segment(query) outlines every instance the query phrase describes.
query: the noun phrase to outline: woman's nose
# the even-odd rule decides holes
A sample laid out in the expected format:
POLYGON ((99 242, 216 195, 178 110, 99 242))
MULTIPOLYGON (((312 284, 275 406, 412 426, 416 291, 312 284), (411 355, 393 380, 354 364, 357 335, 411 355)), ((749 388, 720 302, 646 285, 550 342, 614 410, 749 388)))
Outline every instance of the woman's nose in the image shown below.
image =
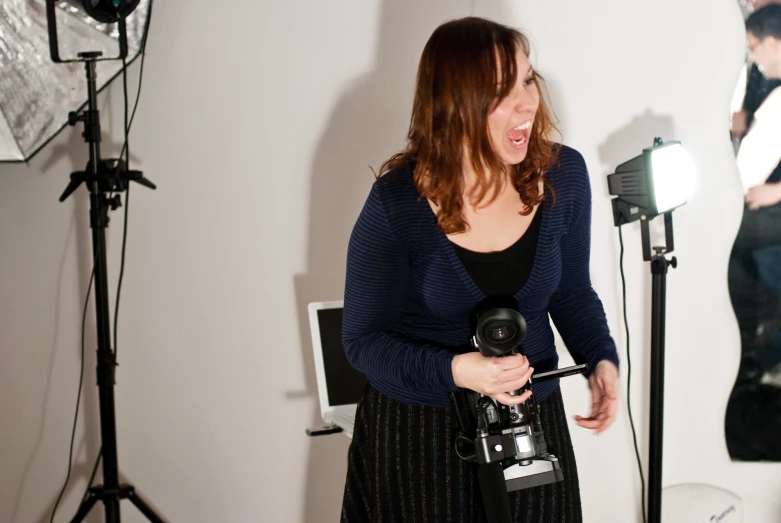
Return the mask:
POLYGON ((536 91, 532 88, 523 88, 517 97, 515 107, 516 111, 523 113, 537 108, 539 99, 536 91))

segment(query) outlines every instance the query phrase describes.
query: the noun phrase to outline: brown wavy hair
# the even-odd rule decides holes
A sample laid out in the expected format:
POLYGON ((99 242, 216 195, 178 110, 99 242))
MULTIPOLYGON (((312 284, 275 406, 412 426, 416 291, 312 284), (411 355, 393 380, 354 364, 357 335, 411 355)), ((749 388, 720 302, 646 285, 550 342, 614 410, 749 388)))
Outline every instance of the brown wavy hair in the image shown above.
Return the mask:
POLYGON ((492 148, 487 123, 488 114, 513 90, 517 77, 516 54, 519 48, 529 57, 530 47, 528 38, 519 31, 483 18, 467 17, 444 23, 435 30, 425 46, 419 63, 413 107, 406 147, 384 162, 379 171, 378 178, 403 163, 414 162, 414 182, 419 194, 439 207, 437 218, 438 227, 447 234, 467 231, 467 224, 463 217, 463 151, 465 144, 471 152, 471 165, 477 175, 477 184, 473 202, 481 203, 493 188, 493 197, 486 203, 491 203, 499 193, 507 174, 526 207, 519 214, 528 215, 545 197, 539 190, 540 179, 554 196, 553 188, 545 174, 556 161, 557 146, 550 137, 556 129, 543 93, 544 79, 534 71, 533 80, 540 94, 539 106, 534 120, 526 158, 507 173, 507 167, 492 148))

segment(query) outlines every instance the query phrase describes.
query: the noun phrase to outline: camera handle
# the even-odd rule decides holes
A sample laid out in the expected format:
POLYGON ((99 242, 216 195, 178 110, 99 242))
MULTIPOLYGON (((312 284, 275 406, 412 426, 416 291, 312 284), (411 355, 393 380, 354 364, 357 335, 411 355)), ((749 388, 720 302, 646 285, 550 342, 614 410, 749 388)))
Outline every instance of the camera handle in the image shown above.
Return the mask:
POLYGON ((572 366, 545 372, 533 374, 528 383, 530 384, 542 382, 584 373, 588 371, 588 364, 579 364, 572 366))

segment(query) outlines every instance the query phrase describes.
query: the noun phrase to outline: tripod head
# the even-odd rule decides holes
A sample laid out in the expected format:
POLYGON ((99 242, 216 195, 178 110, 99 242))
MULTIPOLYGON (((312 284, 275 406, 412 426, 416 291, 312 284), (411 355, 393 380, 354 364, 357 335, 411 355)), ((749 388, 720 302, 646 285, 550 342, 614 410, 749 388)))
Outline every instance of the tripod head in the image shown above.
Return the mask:
MULTIPOLYGON (((96 73, 95 63, 103 53, 96 51, 79 53, 79 57, 85 64, 88 87, 88 104, 84 111, 80 114, 74 111, 69 113, 69 124, 73 126, 80 122, 84 123, 84 131, 82 135, 90 147, 90 159, 85 170, 71 173, 70 182, 59 199, 61 203, 83 183, 86 183, 88 188, 93 195, 102 195, 106 193, 120 193, 126 191, 130 182, 136 182, 150 189, 156 189, 156 185, 144 177, 142 171, 132 171, 127 169, 126 162, 121 159, 101 159, 100 152, 101 129, 97 104, 96 73)), ((97 203, 109 205, 113 211, 122 204, 119 195, 115 195, 111 198, 104 197, 97 203)))
MULTIPOLYGON (((71 173, 70 182, 59 199, 61 203, 83 183, 87 183, 91 192, 96 191, 100 193, 120 193, 126 191, 130 182, 135 182, 154 190, 157 186, 144 177, 142 171, 128 170, 125 161, 121 159, 105 159, 100 161, 96 170, 91 160, 88 164, 86 170, 71 173)), ((113 211, 121 205, 120 196, 116 195, 109 200, 113 211)))
MULTIPOLYGON (((466 459, 474 460, 480 465, 500 463, 504 471, 505 485, 508 492, 563 480, 557 457, 548 452, 540 416, 540 407, 533 395, 522 404, 506 406, 487 396, 470 391, 472 411, 476 422, 475 438, 473 442, 475 454, 466 459)), ((526 323, 522 315, 515 310, 507 308, 492 308, 478 314, 475 331, 470 343, 485 357, 503 357, 518 353, 520 344, 526 334, 526 323)), ((572 367, 536 374, 520 389, 507 392, 513 396, 518 396, 530 388, 532 384, 585 372, 587 365, 577 365, 572 367)))

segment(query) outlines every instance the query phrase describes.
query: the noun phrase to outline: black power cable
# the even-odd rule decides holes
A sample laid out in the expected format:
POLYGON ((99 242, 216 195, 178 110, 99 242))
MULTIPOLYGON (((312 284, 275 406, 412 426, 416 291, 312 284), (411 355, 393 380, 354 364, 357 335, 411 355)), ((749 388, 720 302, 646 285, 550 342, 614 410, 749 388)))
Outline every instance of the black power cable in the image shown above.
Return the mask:
POLYGON ((645 483, 642 465, 637 440, 637 436, 632 414, 631 401, 631 366, 630 343, 630 336, 627 315, 626 283, 623 260, 624 258, 624 245, 621 225, 618 228, 620 244, 620 270, 622 282, 623 310, 623 315, 626 333, 627 380, 627 405, 630 423, 633 435, 634 446, 641 483, 641 494, 642 514, 643 522, 646 523, 645 483))
POLYGON ((84 334, 86 323, 86 318, 91 291, 95 273, 93 265, 92 274, 90 280, 83 310, 82 323, 81 346, 81 367, 76 406, 76 411, 73 423, 70 446, 67 472, 65 481, 53 508, 52 511, 50 522, 53 523, 56 512, 68 483, 72 469, 72 462, 73 450, 79 410, 84 373, 85 338, 84 334))

